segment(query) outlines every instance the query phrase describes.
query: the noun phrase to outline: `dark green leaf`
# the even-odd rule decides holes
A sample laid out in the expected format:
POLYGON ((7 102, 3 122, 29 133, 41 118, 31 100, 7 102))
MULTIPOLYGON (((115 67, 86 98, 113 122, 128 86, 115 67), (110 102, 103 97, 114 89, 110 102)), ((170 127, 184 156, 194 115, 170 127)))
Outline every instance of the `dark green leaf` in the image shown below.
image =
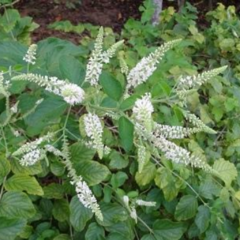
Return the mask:
POLYGON ((191 195, 186 195, 182 197, 176 207, 175 216, 176 219, 180 221, 181 220, 186 220, 191 218, 195 216, 197 209, 198 205, 196 197, 191 195))
POLYGON ((70 204, 70 221, 73 227, 76 231, 82 231, 85 227, 88 221, 92 218, 93 214, 90 208, 85 208, 79 200, 77 196, 74 196, 71 201, 70 204))
POLYGON ((119 120, 118 125, 119 123, 119 133, 121 146, 123 147, 126 152, 128 152, 132 149, 133 145, 133 137, 134 127, 132 123, 126 118, 125 117, 121 117, 119 120))
POLYGON ((206 208, 208 207, 201 205, 203 206, 199 206, 198 211, 198 212, 195 219, 195 223, 200 231, 201 235, 204 231, 205 232, 209 225, 210 217, 210 213, 209 208, 206 208))
POLYGON ((154 233, 158 240, 179 240, 182 236, 185 230, 184 224, 179 222, 173 222, 169 220, 165 219, 161 219, 156 221, 153 226, 154 233))
POLYGON ((96 223, 91 223, 89 226, 85 235, 85 240, 102 240, 106 239, 105 236, 104 229, 101 227, 96 223))
POLYGON ((109 74, 105 72, 103 72, 100 77, 100 83, 103 88, 104 92, 110 97, 115 100, 119 100, 121 98, 123 91, 120 82, 117 81, 114 77, 109 74))
POLYGON ((26 220, 22 219, 11 219, 4 217, 0 217, 0 240, 14 240, 19 233, 23 230, 26 224, 26 220))
POLYGON ((31 201, 28 196, 24 193, 19 191, 10 191, 5 193, 0 201, 0 216, 2 216, 12 218, 29 218, 33 217, 35 213, 35 209, 31 201))

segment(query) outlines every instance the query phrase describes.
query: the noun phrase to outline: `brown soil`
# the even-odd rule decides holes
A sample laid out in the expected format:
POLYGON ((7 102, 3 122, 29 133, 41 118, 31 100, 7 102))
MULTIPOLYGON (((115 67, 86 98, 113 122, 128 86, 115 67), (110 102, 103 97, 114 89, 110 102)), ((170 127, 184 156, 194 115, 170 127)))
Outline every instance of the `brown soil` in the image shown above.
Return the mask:
MULTIPOLYGON (((120 31, 125 22, 131 17, 137 19, 140 17, 139 7, 143 0, 81 0, 81 4, 76 4, 75 8, 69 9, 66 4, 67 0, 58 0, 58 4, 56 4, 56 0, 21 0, 15 7, 21 12, 22 16, 29 16, 33 18, 34 22, 38 23, 40 26, 33 34, 33 40, 34 42, 45 38, 50 36, 54 36, 62 38, 69 39, 78 43, 79 35, 72 33, 65 33, 48 29, 47 26, 51 23, 56 21, 69 20, 74 24, 83 23, 90 23, 94 25, 105 26, 111 27, 116 31, 120 31)), ((68 0, 69 2, 74 1, 68 0)))

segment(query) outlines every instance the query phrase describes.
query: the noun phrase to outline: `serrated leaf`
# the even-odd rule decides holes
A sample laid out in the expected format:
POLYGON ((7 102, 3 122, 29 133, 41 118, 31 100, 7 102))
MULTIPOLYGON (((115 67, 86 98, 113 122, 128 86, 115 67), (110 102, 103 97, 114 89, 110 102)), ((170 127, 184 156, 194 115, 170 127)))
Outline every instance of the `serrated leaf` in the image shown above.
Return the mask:
POLYGON ((131 222, 129 218, 125 221, 119 222, 108 227, 106 227, 106 230, 112 233, 116 233, 112 235, 115 236, 107 239, 110 240, 108 239, 114 240, 122 239, 129 240, 133 240, 134 238, 134 234, 131 222), (121 235, 121 239, 120 237, 121 235))
POLYGON ((70 204, 70 222, 75 230, 80 232, 81 231, 84 229, 88 221, 92 218, 93 214, 90 208, 85 208, 79 200, 77 196, 74 196, 71 201, 70 204))
POLYGON ((78 175, 82 176, 84 180, 88 183, 89 186, 92 186, 98 184, 106 179, 110 172, 106 166, 97 162, 98 161, 84 161, 84 160, 74 164, 74 167, 78 175))
POLYGON ((103 72, 100 77, 100 83, 103 88, 103 91, 111 98, 117 101, 121 98, 123 91, 121 84, 115 78, 109 74, 105 72, 103 72))
POLYGON ((116 189, 123 185, 126 180, 128 179, 128 175, 124 172, 118 171, 120 172, 115 173, 117 174, 112 174, 112 178, 111 178, 110 182, 114 189, 116 189))
POLYGON ((126 152, 128 152, 132 149, 133 145, 133 137, 134 127, 132 123, 126 118, 125 117, 121 117, 119 120, 118 125, 119 123, 119 129, 120 143, 122 147, 123 147, 126 152))
POLYGON ((179 190, 175 181, 175 179, 172 175, 170 171, 164 168, 159 168, 156 174, 155 180, 155 184, 162 190, 164 194, 164 198, 168 201, 170 201, 174 199, 178 194, 179 190))
POLYGON ((34 177, 22 174, 16 174, 14 175, 6 181, 5 186, 6 190, 10 191, 13 190, 25 191, 30 194, 35 195, 39 195, 39 196, 43 195, 43 191, 42 188, 34 177))
POLYGON ((9 161, 7 161, 6 157, 2 155, 0 157, 0 185, 1 185, 4 179, 4 177, 6 177, 10 171, 11 167, 9 161))
POLYGON ((182 220, 186 220, 191 218, 195 216, 197 209, 198 205, 196 197, 191 195, 186 195, 182 197, 176 207, 175 213, 175 217, 178 221, 182 220))
POLYGON ((85 235, 85 240, 103 240, 107 239, 105 237, 105 233, 103 228, 101 227, 96 223, 91 223, 89 226, 85 235))
POLYGON ((87 147, 83 144, 79 142, 76 143, 70 146, 71 161, 75 163, 76 163, 83 160, 92 160, 96 152, 96 151, 92 149, 87 147))
POLYGON ((56 183, 52 183, 44 187, 43 188, 44 194, 44 198, 51 199, 62 199, 64 194, 64 189, 62 185, 56 183))
POLYGON ((141 173, 137 172, 135 176, 136 182, 137 182, 139 186, 144 186, 150 183, 155 177, 156 173, 156 169, 155 165, 151 162, 148 162, 144 167, 141 173))
POLYGON ((210 176, 207 178, 202 182, 201 183, 199 189, 199 194, 205 198, 212 200, 214 196, 218 196, 220 191, 220 190, 219 186, 215 183, 211 176, 210 176))
POLYGON ((102 212, 103 216, 103 221, 100 221, 98 218, 97 221, 101 226, 107 227, 115 224, 116 223, 121 222, 127 220, 128 216, 128 214, 125 209, 120 205, 116 203, 100 203, 100 208, 102 212))
POLYGON ((69 204, 67 200, 65 199, 61 199, 59 200, 55 200, 54 203, 52 212, 55 219, 59 221, 59 222, 63 222, 68 220, 69 218, 70 213, 69 204))
POLYGON ((213 166, 213 168, 216 172, 217 176, 224 181, 227 187, 229 187, 230 186, 232 181, 236 179, 237 175, 237 170, 233 163, 223 160, 225 159, 221 159, 217 161, 216 160, 213 166))
POLYGON ((200 231, 201 234, 205 232, 207 229, 209 225, 210 217, 210 213, 209 208, 208 208, 205 206, 201 205, 200 207, 199 205, 198 212, 195 219, 195 223, 200 231))
POLYGON ((4 194, 0 202, 0 216, 2 216, 12 218, 29 218, 33 217, 36 211, 31 201, 28 196, 24 193, 19 191, 9 191, 4 194))
POLYGON ((183 234, 185 230, 184 224, 179 222, 173 222, 169 220, 165 219, 161 219, 156 221, 153 226, 154 234, 158 240, 179 240, 183 234))
POLYGON ((19 233, 23 230, 26 224, 26 220, 22 219, 12 219, 5 217, 0 217, 0 240, 14 240, 19 233))
POLYGON ((41 165, 40 162, 38 162, 35 164, 31 166, 25 167, 21 165, 20 164, 18 160, 14 159, 11 162, 11 166, 13 173, 18 174, 33 175, 40 174, 43 170, 41 165))
POLYGON ((128 163, 129 163, 128 159, 127 159, 122 156, 116 151, 112 151, 111 155, 110 153, 110 158, 111 160, 109 164, 110 169, 122 169, 126 167, 127 167, 128 163))

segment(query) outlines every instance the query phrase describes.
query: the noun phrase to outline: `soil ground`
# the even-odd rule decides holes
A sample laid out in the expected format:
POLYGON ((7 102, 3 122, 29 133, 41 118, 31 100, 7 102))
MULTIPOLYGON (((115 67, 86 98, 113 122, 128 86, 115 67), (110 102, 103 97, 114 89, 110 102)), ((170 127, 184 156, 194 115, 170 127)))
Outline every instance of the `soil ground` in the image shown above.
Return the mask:
MULTIPOLYGON (((70 0, 20 0, 19 3, 14 6, 20 11, 23 16, 31 16, 35 22, 41 26, 33 33, 33 42, 35 42, 50 36, 54 36, 70 40, 78 43, 79 35, 72 33, 66 33, 49 29, 47 26, 55 21, 68 20, 74 24, 83 23, 90 23, 96 25, 112 27, 114 31, 120 31, 126 21, 130 18, 139 19, 141 15, 139 8, 143 1, 144 0, 70 0), (67 7, 67 3, 76 1, 75 7, 70 9, 67 7)), ((200 18, 204 20, 204 13, 209 10, 209 4, 210 0, 191 0, 190 2, 197 7, 201 15, 200 18)), ((235 5, 239 11, 240 5, 239 0, 222 0, 221 2, 226 5, 235 5)), ((176 5, 176 1, 163 0, 163 8, 164 8, 170 5, 176 5)), ((218 1, 212 0, 212 7, 216 7, 218 1)))

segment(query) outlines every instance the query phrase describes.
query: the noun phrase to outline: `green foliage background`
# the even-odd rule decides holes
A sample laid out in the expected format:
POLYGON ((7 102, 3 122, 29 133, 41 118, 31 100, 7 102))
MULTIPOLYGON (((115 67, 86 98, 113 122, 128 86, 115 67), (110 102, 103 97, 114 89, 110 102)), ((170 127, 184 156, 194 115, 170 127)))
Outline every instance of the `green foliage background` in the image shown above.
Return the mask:
MULTIPOLYGON (((113 149, 109 155, 99 160, 95 151, 87 148, 74 137, 81 138, 78 121, 81 113, 77 107, 71 112, 67 128, 74 135, 68 134, 71 144, 72 162, 77 171, 91 187, 100 204, 104 217, 104 222, 94 218, 92 212, 80 203, 73 188, 69 182, 64 166, 60 160, 55 157, 49 157, 49 165, 43 161, 32 167, 24 168, 10 156, 6 158, 3 138, 1 138, 0 173, 0 240, 12 239, 49 240, 85 239, 90 240, 120 240, 124 239, 159 240, 199 239, 210 240, 225 239, 233 240, 239 237, 240 180, 238 172, 240 149, 240 88, 239 84, 240 74, 240 37, 240 20, 233 7, 226 8, 220 4, 218 8, 208 13, 206 27, 199 27, 197 23, 197 9, 187 4, 180 14, 170 7, 162 12, 160 26, 153 27, 150 23, 153 6, 147 0, 142 7, 142 21, 130 19, 125 25, 119 36, 106 27, 106 36, 104 44, 106 48, 113 44, 117 39, 125 39, 126 43, 120 52, 104 70, 100 82, 106 95, 102 100, 101 107, 116 107, 124 85, 124 77, 120 71, 118 58, 123 57, 130 68, 134 67, 140 58, 149 53, 162 43, 177 38, 183 38, 182 43, 175 49, 168 52, 159 67, 146 84, 136 88, 132 97, 118 107, 123 110, 131 109, 136 99, 148 90, 152 95, 168 99, 175 81, 180 75, 191 74, 223 65, 229 65, 224 74, 213 79, 188 98, 187 103, 189 110, 199 116, 203 122, 217 131, 216 136, 202 133, 178 143, 204 158, 221 174, 221 180, 208 173, 163 160, 159 163, 152 161, 147 164, 142 173, 137 173, 136 150, 133 146, 131 134, 133 127, 124 117, 115 124, 119 131, 120 139, 107 129, 104 133, 104 142, 113 149), (131 199, 138 198, 156 202, 158 206, 151 208, 142 207, 137 210, 140 219, 137 224, 130 217, 122 201, 122 195, 128 195, 131 199)), ((86 65, 98 28, 87 24, 74 26, 68 22, 60 22, 48 26, 63 31, 71 31, 80 33, 85 30, 89 32, 89 36, 82 39, 78 46, 68 41, 55 38, 49 38, 38 42, 37 62, 30 70, 34 73, 58 77, 80 85, 84 79, 86 65)), ((22 120, 15 123, 18 128, 23 129, 23 135, 15 138, 10 127, 1 130, 1 135, 5 135, 11 151, 28 139, 33 139, 51 130, 55 130, 63 126, 66 116, 67 104, 61 99, 33 86, 29 86, 26 92, 26 83, 13 83, 11 92, 19 103, 20 114, 23 115, 32 109, 37 100, 44 98, 43 102, 32 113, 22 120)), ((26 66, 22 59, 27 50, 26 44, 31 43, 30 32, 38 26, 27 17, 22 19, 16 10, 9 9, 0 17, 0 70, 8 71, 10 66, 16 72, 26 72, 26 66)), ((183 117, 178 104, 174 105, 164 102, 155 106, 157 110, 154 118, 161 123, 171 125, 184 125, 183 117)), ((5 98, 0 98, 0 122, 4 120, 5 98)))

